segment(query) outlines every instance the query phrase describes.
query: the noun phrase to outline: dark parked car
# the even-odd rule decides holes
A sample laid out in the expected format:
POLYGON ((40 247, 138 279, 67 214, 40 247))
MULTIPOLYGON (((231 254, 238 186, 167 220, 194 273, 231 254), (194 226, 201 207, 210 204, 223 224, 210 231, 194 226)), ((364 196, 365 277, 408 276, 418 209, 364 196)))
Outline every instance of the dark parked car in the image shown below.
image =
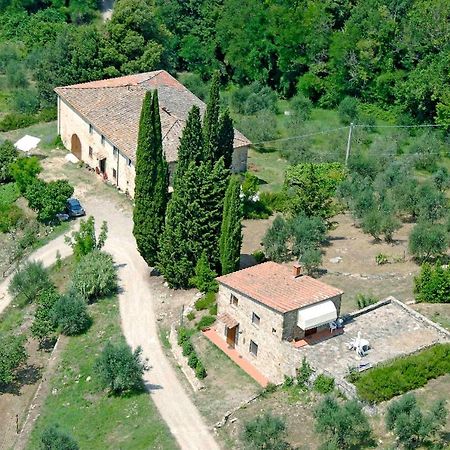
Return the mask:
POLYGON ((72 217, 78 217, 86 215, 85 211, 78 200, 74 198, 70 198, 67 202, 66 210, 69 216, 72 217))

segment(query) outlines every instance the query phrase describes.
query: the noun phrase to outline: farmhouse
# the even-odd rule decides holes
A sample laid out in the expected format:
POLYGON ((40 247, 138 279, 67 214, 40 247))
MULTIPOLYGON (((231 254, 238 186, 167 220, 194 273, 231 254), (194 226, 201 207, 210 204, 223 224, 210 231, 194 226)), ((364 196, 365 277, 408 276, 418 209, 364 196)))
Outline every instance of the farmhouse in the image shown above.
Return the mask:
MULTIPOLYGON (((56 88, 58 116, 58 132, 65 146, 79 159, 120 189, 133 196, 134 191, 135 161, 140 115, 143 101, 146 91, 155 89, 158 91, 164 152, 172 175, 175 167, 179 142, 188 114, 193 105, 197 105, 203 115, 206 108, 205 104, 166 71, 156 71, 56 88)), ((241 172, 247 170, 247 154, 250 141, 235 129, 233 158, 231 170, 235 172, 241 172)))
POLYGON ((290 375, 298 365, 300 354, 292 345, 304 338, 313 337, 330 328, 330 323, 339 318, 342 291, 313 278, 303 274, 300 266, 296 265, 292 268, 272 262, 266 262, 218 278, 219 285, 218 302, 218 322, 216 326, 216 332, 230 347, 235 349, 271 381, 280 381, 285 373, 290 375))

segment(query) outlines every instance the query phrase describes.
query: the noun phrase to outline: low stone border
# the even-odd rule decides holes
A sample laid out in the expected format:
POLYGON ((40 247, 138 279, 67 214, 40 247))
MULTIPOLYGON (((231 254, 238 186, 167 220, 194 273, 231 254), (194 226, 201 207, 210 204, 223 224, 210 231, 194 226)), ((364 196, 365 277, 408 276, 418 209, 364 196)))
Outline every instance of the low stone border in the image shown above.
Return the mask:
POLYGON ((188 381, 194 391, 198 391, 205 388, 204 384, 196 377, 195 372, 188 364, 188 358, 182 355, 182 348, 178 344, 177 336, 177 332, 174 325, 172 325, 170 331, 169 337, 169 341, 171 345, 171 350, 174 357, 188 381))

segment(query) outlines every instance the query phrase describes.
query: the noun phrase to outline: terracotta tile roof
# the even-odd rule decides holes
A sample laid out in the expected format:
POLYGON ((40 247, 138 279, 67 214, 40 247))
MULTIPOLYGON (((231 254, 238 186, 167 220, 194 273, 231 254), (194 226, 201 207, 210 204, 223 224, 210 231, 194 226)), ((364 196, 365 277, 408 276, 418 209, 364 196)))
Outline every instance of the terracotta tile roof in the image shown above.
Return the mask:
POLYGON ((314 304, 338 295, 343 294, 343 291, 311 277, 304 275, 295 278, 292 271, 289 267, 269 261, 261 264, 257 265, 226 275, 216 278, 220 283, 265 305, 273 309, 283 313, 298 309, 304 306, 314 304))
MULTIPOLYGON (((140 114, 143 100, 146 90, 158 89, 163 140, 163 146, 168 162, 177 161, 177 150, 182 131, 189 111, 193 105, 197 105, 203 114, 206 108, 205 104, 167 72, 161 70, 157 71, 83 83, 70 86, 55 88, 55 92, 68 104, 90 123, 114 145, 134 161, 136 149, 140 114)), ((235 129, 234 146, 236 148, 248 145, 250 141, 235 129)))
POLYGON ((229 328, 232 328, 238 325, 238 323, 236 319, 235 319, 227 313, 221 313, 217 318, 217 320, 225 325, 229 328))

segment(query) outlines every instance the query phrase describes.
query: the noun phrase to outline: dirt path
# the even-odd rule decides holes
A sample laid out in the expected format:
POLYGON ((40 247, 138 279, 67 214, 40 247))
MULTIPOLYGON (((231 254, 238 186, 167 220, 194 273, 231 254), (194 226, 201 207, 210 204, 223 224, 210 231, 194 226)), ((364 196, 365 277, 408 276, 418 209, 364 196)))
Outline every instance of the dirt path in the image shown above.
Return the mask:
POLYGON ((97 226, 105 219, 108 223, 109 232, 105 250, 112 254, 119 267, 120 284, 122 291, 119 296, 123 332, 129 344, 134 348, 140 345, 143 350, 143 356, 149 360, 150 370, 144 374, 144 382, 161 415, 166 422, 182 449, 211 450, 219 448, 195 406, 181 385, 160 344, 156 322, 155 305, 157 299, 151 287, 149 269, 138 253, 132 231, 132 218, 129 212, 121 211, 109 204, 105 208, 105 202, 94 198, 87 198, 84 202, 87 214, 95 215, 97 226))
MULTIPOLYGON (((55 262, 56 254, 59 251, 63 259, 71 254, 71 249, 64 241, 64 235, 62 235, 40 248, 29 256, 29 260, 41 260, 46 268, 55 262)), ((10 303, 12 299, 8 292, 8 287, 12 276, 9 276, 2 281, 0 285, 0 315, 10 303)))
MULTIPOLYGON (((119 267, 119 274, 122 291, 119 296, 123 332, 129 344, 134 348, 140 345, 143 350, 143 356, 149 360, 150 370, 143 375, 146 386, 161 415, 182 449, 211 450, 219 448, 197 409, 183 388, 173 368, 164 353, 159 340, 154 304, 157 300, 151 287, 149 269, 138 253, 132 233, 132 219, 129 211, 125 211, 104 200, 87 196, 83 202, 88 215, 94 215, 98 227, 104 219, 108 222, 109 235, 104 249, 111 253, 119 267)), ((64 236, 60 236, 31 255, 30 259, 41 260, 47 267, 54 262, 58 249, 63 258, 70 255, 71 250, 64 242, 64 236)), ((8 278, 0 286, 0 313, 12 300, 7 292, 8 278)))

